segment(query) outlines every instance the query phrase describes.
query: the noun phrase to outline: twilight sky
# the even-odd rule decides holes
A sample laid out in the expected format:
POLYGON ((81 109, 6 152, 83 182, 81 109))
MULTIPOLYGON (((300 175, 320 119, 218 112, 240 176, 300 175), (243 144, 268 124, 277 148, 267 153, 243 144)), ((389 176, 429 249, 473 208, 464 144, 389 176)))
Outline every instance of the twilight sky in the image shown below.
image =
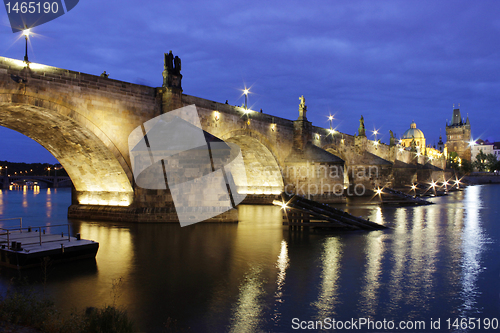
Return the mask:
MULTIPOLYGON (((438 142, 440 129, 445 137, 445 122, 451 118, 453 105, 460 103, 463 118, 469 115, 473 137, 500 141, 498 111, 500 91, 500 1, 305 1, 258 0, 243 2, 224 0, 206 1, 134 1, 130 0, 112 1, 82 0, 75 8, 60 18, 35 28, 29 51, 30 61, 96 75, 106 69, 111 78, 151 86, 162 86, 163 54, 171 50, 182 59, 183 93, 240 106, 243 102, 241 88, 250 87, 249 105, 255 110, 290 119, 298 118, 299 96, 304 95, 308 109, 308 118, 316 126, 328 127, 327 115, 335 114, 334 126, 341 132, 355 134, 362 114, 368 130, 378 129, 383 142, 389 142, 389 129, 400 137, 414 119, 431 145, 438 142)), ((0 160, 55 163, 53 156, 28 138, 0 127, 0 160)), ((0 56, 22 59, 24 55, 24 41, 12 33, 5 9, 0 9, 0 56)))

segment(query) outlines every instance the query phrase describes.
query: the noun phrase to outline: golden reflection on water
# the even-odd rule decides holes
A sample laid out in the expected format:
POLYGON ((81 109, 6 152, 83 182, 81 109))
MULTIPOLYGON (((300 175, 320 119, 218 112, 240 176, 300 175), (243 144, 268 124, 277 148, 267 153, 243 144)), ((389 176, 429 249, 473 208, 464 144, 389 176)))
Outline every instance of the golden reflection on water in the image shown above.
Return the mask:
POLYGON ((27 187, 25 184, 23 187, 22 205, 23 208, 27 208, 28 206, 28 196, 27 187))
POLYGON ((341 267, 340 262, 343 254, 341 244, 337 237, 331 237, 326 240, 323 247, 323 253, 321 259, 322 268, 321 281, 318 298, 312 305, 317 309, 317 318, 320 320, 332 316, 335 312, 335 308, 339 301, 338 298, 338 281, 341 267))
POLYGON ((257 332, 261 318, 262 306, 261 298, 264 294, 263 282, 261 275, 261 270, 257 268, 254 268, 246 275, 244 281, 239 289, 239 295, 232 319, 231 326, 229 332, 257 332))
POLYGON ((289 266, 288 248, 286 240, 281 240, 281 248, 276 265, 278 272, 276 284, 277 285, 275 295, 275 304, 273 320, 277 323, 280 319, 282 314, 278 308, 280 304, 284 303, 283 291, 282 290, 285 284, 286 271, 289 266))
POLYGON ((52 211, 52 192, 50 188, 47 188, 46 201, 46 217, 49 218, 51 217, 52 211))
POLYGON ((267 270, 263 271, 261 267, 271 267, 277 265, 274 258, 278 257, 278 275, 277 280, 278 288, 276 293, 280 295, 284 282, 288 260, 287 246, 283 239, 283 232, 281 227, 277 228, 282 222, 281 212, 278 206, 262 206, 240 205, 238 209, 240 222, 238 223, 233 252, 231 276, 227 277, 229 281, 242 280, 239 287, 238 299, 234 308, 229 332, 252 332, 257 331, 260 324, 263 303, 262 298, 266 294, 263 287, 264 281, 277 279, 271 275, 273 271, 267 270))
POLYGON ((4 213, 4 190, 1 190, 0 188, 0 215, 3 215, 4 213))
MULTIPOLYGON (((81 233, 81 238, 98 241, 99 243, 99 249, 96 258, 98 274, 92 278, 94 281, 88 285, 93 286, 91 294, 85 295, 85 291, 77 291, 83 293, 79 297, 86 299, 90 298, 95 299, 88 304, 112 304, 113 300, 113 296, 110 292, 113 280, 121 278, 127 279, 130 274, 134 257, 134 248, 130 231, 128 228, 113 227, 106 223, 94 223, 82 221, 75 232, 81 233)), ((120 304, 129 304, 132 293, 128 292, 119 295, 120 304)))
POLYGON ((359 307, 364 315, 370 316, 374 316, 377 314, 377 310, 379 303, 379 295, 381 272, 381 261, 383 257, 385 248, 384 237, 380 232, 374 232, 367 237, 367 242, 364 253, 367 257, 367 262, 365 268, 364 283, 361 291, 361 295, 359 307))

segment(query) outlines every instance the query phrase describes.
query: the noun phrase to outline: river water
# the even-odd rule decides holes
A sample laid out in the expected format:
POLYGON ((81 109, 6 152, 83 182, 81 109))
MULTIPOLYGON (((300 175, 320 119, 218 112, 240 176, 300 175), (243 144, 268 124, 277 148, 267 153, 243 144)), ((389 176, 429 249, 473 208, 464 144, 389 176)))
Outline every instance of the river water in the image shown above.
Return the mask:
MULTIPOLYGON (((71 220, 72 231, 101 244, 96 260, 49 267, 47 275, 37 268, 24 273, 35 286, 49 295, 64 312, 91 306, 115 305, 125 308, 142 332, 289 332, 300 327, 318 331, 330 327, 335 319, 336 328, 351 326, 359 332, 493 331, 495 327, 500 328, 500 246, 500 185, 471 186, 460 192, 430 199, 437 204, 422 207, 382 208, 375 206, 347 207, 349 212, 389 226, 388 230, 367 232, 296 232, 283 227, 279 207, 239 205, 240 222, 236 224, 197 224, 183 228, 174 224, 133 224, 112 222, 71 220)), ((23 226, 67 223, 66 212, 70 202, 70 191, 66 189, 0 191, 0 214, 2 218, 23 216, 23 226)), ((0 285, 5 289, 17 273, 3 268, 0 272, 0 285)))

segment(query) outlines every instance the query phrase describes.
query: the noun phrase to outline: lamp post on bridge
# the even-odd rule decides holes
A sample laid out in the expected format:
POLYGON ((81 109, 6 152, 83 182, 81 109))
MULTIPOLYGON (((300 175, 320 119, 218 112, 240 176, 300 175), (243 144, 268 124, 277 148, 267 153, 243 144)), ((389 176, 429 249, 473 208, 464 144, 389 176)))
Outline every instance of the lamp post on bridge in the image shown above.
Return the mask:
POLYGON ((25 24, 25 28, 22 32, 22 33, 25 37, 25 51, 24 62, 27 64, 29 64, 28 55, 28 38, 30 33, 30 29, 26 27, 26 25, 25 24))
POLYGON ((376 149, 378 145, 377 135, 378 133, 378 130, 375 129, 373 132, 373 133, 375 137, 375 142, 374 142, 376 149))
POLYGON ((247 98, 248 100, 249 89, 247 88, 246 87, 243 91, 243 92, 245 96, 245 108, 246 110, 248 109, 247 98))

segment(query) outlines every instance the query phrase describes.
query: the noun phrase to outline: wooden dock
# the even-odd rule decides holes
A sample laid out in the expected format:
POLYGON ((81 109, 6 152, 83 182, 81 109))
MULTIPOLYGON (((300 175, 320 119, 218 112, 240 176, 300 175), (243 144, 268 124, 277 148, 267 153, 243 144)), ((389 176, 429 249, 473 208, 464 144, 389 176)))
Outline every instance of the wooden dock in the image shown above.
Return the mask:
POLYGON ((283 196, 282 201, 273 200, 273 204, 280 206, 284 209, 284 220, 283 225, 287 225, 292 229, 300 229, 305 227, 322 228, 332 228, 342 230, 374 230, 385 229, 385 226, 370 221, 350 214, 338 209, 295 195, 289 199, 283 196))
POLYGON ((56 263, 88 258, 95 258, 99 247, 99 243, 91 240, 80 239, 79 233, 76 237, 71 237, 69 233, 69 224, 62 225, 49 225, 41 227, 28 227, 0 228, 0 265, 13 268, 18 268, 39 267, 48 258, 51 262, 56 263), (57 227, 68 227, 68 233, 53 234, 45 232, 47 229, 57 227))

